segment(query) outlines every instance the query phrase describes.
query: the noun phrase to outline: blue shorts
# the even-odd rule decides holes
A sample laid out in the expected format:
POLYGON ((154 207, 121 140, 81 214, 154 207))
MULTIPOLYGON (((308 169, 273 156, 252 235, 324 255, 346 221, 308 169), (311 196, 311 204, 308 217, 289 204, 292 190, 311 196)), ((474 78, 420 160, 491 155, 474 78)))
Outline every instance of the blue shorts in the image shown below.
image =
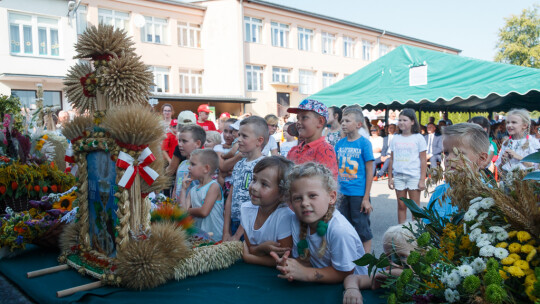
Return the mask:
POLYGON ((361 207, 364 196, 352 196, 342 195, 339 206, 339 210, 347 219, 356 230, 362 242, 370 241, 373 237, 372 232, 370 226, 370 215, 366 213, 361 212, 361 207))

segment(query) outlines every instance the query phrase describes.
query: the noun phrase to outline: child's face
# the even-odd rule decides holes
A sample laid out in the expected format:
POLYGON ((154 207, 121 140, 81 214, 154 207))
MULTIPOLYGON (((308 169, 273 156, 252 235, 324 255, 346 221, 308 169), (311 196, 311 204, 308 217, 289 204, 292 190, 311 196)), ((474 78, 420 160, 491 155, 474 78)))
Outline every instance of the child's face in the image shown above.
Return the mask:
POLYGON ((512 136, 521 138, 526 132, 528 125, 524 123, 522 119, 519 116, 515 115, 510 115, 507 117, 506 124, 506 128, 509 135, 512 136))
POLYGON ((457 167, 461 167, 470 166, 470 164, 466 164, 454 151, 454 147, 455 148, 466 157, 470 160, 473 165, 481 168, 484 167, 484 162, 487 158, 487 152, 480 155, 472 149, 460 143, 458 139, 452 136, 443 136, 443 151, 444 157, 445 171, 453 171, 457 167))
MULTIPOLYGON (((335 119, 334 116, 334 110, 330 108, 328 110, 328 120, 327 122, 329 125, 333 123, 335 119)), ((338 122, 339 124, 339 121, 338 122)))
POLYGON ((252 124, 246 124, 241 126, 240 127, 238 140, 239 148, 238 148, 241 153, 249 153, 261 147, 263 141, 263 137, 258 137, 254 131, 252 124))
POLYGON ((294 141, 295 137, 291 135, 287 132, 287 128, 291 125, 290 124, 283 127, 284 132, 283 130, 283 135, 287 142, 288 141, 294 141))
POLYGON ((207 138, 204 145, 205 149, 213 149, 216 145, 216 143, 212 140, 214 139, 208 138, 207 138))
POLYGON ((324 120, 321 116, 316 113, 312 111, 299 111, 297 114, 297 126, 298 132, 300 137, 305 138, 309 138, 313 136, 320 130, 324 127, 324 120))
POLYGON ((203 165, 201 161, 200 163, 200 158, 198 155, 194 155, 190 157, 190 165, 188 169, 190 176, 194 179, 198 179, 202 178, 206 175, 208 171, 205 165, 203 165))
POLYGON ((225 141, 227 145, 231 145, 234 140, 233 130, 230 127, 230 123, 224 123, 223 136, 225 141))
POLYGON ((207 112, 200 112, 198 113, 199 117, 199 120, 204 121, 206 121, 208 119, 209 115, 207 112))
POLYGON ((392 124, 390 125, 389 125, 388 129, 388 133, 390 134, 394 134, 396 131, 396 125, 392 124))
POLYGON ((277 123, 271 123, 267 122, 268 127, 269 131, 269 135, 273 135, 276 131, 278 127, 277 123))
POLYGON ((414 123, 410 118, 404 115, 400 115, 398 121, 398 128, 403 132, 410 132, 414 123))
POLYGON ((357 122, 356 120, 356 116, 353 114, 347 114, 342 116, 341 125, 343 132, 347 135, 358 131, 362 126, 362 122, 357 122))
POLYGON ((257 206, 265 207, 268 206, 273 206, 279 203, 280 196, 278 182, 278 173, 276 169, 271 167, 268 167, 263 170, 257 173, 253 173, 253 178, 249 186, 249 191, 252 203, 257 206))
POLYGON ((197 141, 194 140, 191 132, 181 132, 179 135, 178 145, 181 155, 185 157, 189 157, 192 151, 201 147, 201 143, 198 139, 197 141))
POLYGON ((234 140, 234 139, 238 138, 239 134, 239 131, 231 128, 231 132, 233 136, 233 142, 234 140))
POLYGON ((328 210, 330 205, 335 204, 337 196, 336 191, 328 192, 321 179, 317 177, 312 178, 301 178, 294 181, 291 186, 290 193, 291 203, 294 211, 299 220, 309 225, 312 229, 316 229, 318 221, 324 217, 328 210))

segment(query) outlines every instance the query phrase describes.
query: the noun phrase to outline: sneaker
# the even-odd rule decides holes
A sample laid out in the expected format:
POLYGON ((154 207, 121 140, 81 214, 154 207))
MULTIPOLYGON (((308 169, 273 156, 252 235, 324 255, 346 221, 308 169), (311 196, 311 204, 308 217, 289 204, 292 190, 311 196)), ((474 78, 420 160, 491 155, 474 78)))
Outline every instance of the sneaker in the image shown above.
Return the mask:
POLYGON ((373 179, 373 181, 378 181, 379 177, 377 176, 376 175, 373 179))

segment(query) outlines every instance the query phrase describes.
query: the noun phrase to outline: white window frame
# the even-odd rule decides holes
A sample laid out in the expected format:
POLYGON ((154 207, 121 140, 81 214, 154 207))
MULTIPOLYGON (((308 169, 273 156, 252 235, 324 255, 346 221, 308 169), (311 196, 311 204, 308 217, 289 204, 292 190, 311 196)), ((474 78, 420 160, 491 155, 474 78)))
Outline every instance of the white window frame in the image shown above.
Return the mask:
POLYGON ((272 82, 277 83, 290 83, 291 68, 275 67, 273 67, 272 72, 272 82))
POLYGON ((362 59, 365 61, 371 61, 372 59, 372 51, 373 45, 372 47, 372 42, 366 40, 362 40, 362 59))
POLYGON ((271 24, 271 36, 272 46, 279 47, 287 48, 289 44, 289 30, 290 26, 287 24, 272 21, 271 24))
POLYGON ((333 84, 337 81, 337 73, 325 72, 323 72, 322 85, 323 85, 322 88, 325 88, 333 84))
POLYGON ((336 36, 337 35, 326 32, 322 32, 321 34, 322 48, 322 53, 325 54, 335 54, 335 46, 336 36))
POLYGON ((385 44, 379 44, 379 57, 381 57, 387 54, 390 50, 390 46, 385 44))
POLYGON ((118 11, 110 9, 104 8, 98 8, 98 23, 102 23, 106 24, 111 25, 116 29, 123 29, 127 32, 129 29, 130 13, 128 12, 118 11), (110 22, 106 22, 106 18, 111 18, 110 22))
POLYGON ((61 58, 62 53, 61 44, 62 46, 61 39, 62 36, 59 19, 47 16, 26 14, 17 12, 8 12, 8 28, 10 40, 10 54, 17 55, 42 57, 55 58, 61 58), (25 47, 24 28, 30 28, 30 34, 31 40, 30 42, 31 52, 26 52, 25 47), (17 15, 24 16, 31 19, 26 21, 21 20, 17 21, 12 19, 11 15, 17 15), (12 26, 18 27, 18 41, 16 41, 17 37, 12 37, 12 26), (45 41, 41 41, 40 38, 39 33, 43 28, 45 31, 45 41), (18 44, 19 48, 18 52, 12 50, 11 44, 13 43, 18 44), (56 25, 49 23, 40 22, 39 19, 47 19, 53 22, 56 22, 56 25), (40 47, 44 43, 46 52, 45 54, 40 53, 40 47), (52 44, 53 32, 54 30, 56 33, 56 43, 52 44), (56 54, 52 53, 56 50, 56 54))
POLYGON ((264 68, 263 66, 255 65, 246 65, 246 90, 249 91, 262 91, 263 89, 263 79, 264 68))
POLYGON ((87 21, 87 5, 82 5, 81 3, 77 9, 76 15, 77 27, 77 34, 83 34, 87 27, 88 22, 87 21))
POLYGON ((202 84, 203 70, 196 70, 182 69, 179 71, 180 85, 180 94, 195 95, 202 94, 202 84))
POLYGON ((245 35, 244 40, 245 42, 258 43, 262 43, 262 29, 263 23, 261 18, 257 18, 246 16, 244 16, 244 27, 245 35))
POLYGON ((299 70, 299 93, 307 95, 307 94, 311 94, 315 92, 315 86, 316 84, 315 79, 316 75, 315 71, 309 70, 299 70))
POLYGON ((168 20, 164 18, 160 18, 151 16, 144 16, 145 20, 145 25, 141 29, 141 42, 160 44, 168 44, 168 20), (159 39, 161 41, 156 41, 159 39))
POLYGON ((314 30, 301 27, 298 27, 298 49, 300 50, 307 51, 311 51, 312 49, 314 33, 314 30))
POLYGON ((201 48, 201 25, 192 23, 184 22, 178 22, 178 42, 179 46, 186 47, 197 48, 201 48), (185 42, 183 41, 185 37, 185 42))
POLYGON ((355 42, 354 38, 346 36, 343 36, 343 56, 346 57, 350 57, 350 58, 354 57, 354 46, 355 42))
POLYGON ((153 93, 170 93, 170 68, 166 67, 162 67, 152 66, 150 68, 154 76, 154 82, 155 84, 151 89, 153 93), (158 90, 161 89, 161 92, 158 90))

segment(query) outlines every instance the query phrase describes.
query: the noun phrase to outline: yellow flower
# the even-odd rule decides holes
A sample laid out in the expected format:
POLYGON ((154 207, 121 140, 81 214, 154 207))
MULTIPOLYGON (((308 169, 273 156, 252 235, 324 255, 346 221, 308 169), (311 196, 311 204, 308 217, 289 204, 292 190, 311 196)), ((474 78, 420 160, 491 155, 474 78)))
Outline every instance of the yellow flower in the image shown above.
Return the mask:
POLYGON ((41 137, 46 140, 49 138, 47 134, 46 134, 41 137))
POLYGON ((517 260, 519 261, 515 261, 513 265, 520 268, 520 269, 525 270, 529 269, 530 267, 529 268, 529 263, 527 261, 523 260, 517 260))
POLYGON ((512 231, 508 232, 508 234, 509 238, 512 238, 516 236, 517 235, 517 231, 512 231))
POLYGON ((534 257, 536 256, 537 252, 537 250, 536 249, 532 249, 531 252, 529 252, 526 258, 527 263, 528 262, 531 262, 534 257))
POLYGON ((530 268, 525 270, 524 271, 525 275, 527 275, 534 274, 534 270, 530 268))
POLYGON ((524 231, 520 231, 517 233, 517 237, 520 242, 525 242, 531 239, 531 236, 528 232, 524 231))
POLYGON ((534 251, 534 246, 530 245, 526 244, 528 245, 523 245, 521 248, 521 252, 526 254, 530 253, 533 249, 534 251))
POLYGON ((500 242, 502 243, 499 243, 494 247, 505 248, 508 246, 508 243, 504 242, 500 242))
POLYGON ((500 261, 504 265, 513 265, 516 260, 515 259, 510 257, 507 257, 500 261))
POLYGON ((532 302, 536 302, 537 298, 532 294, 534 290, 534 286, 530 285, 532 286, 527 286, 525 290, 526 293, 529 298, 532 302))
POLYGON ((522 269, 516 266, 511 266, 507 268, 507 272, 511 275, 515 277, 519 277, 519 278, 524 276, 525 274, 522 269))
POLYGON ((513 243, 509 245, 508 250, 512 253, 519 253, 521 250, 521 245, 518 243, 513 243))
POLYGON ((512 253, 507 257, 513 258, 515 260, 520 260, 521 258, 518 254, 514 253, 512 253))
POLYGON ((73 202, 76 198, 76 195, 73 193, 71 193, 60 197, 60 199, 54 203, 53 204, 52 208, 55 209, 59 209, 63 211, 70 211, 73 207, 73 202))
POLYGON ((499 272, 500 276, 504 279, 502 280, 507 280, 509 278, 507 274, 504 270, 499 270, 499 272))
POLYGON ((462 236, 461 239, 461 243, 459 247, 459 249, 461 249, 463 250, 471 248, 472 243, 471 242, 468 236, 462 236))

